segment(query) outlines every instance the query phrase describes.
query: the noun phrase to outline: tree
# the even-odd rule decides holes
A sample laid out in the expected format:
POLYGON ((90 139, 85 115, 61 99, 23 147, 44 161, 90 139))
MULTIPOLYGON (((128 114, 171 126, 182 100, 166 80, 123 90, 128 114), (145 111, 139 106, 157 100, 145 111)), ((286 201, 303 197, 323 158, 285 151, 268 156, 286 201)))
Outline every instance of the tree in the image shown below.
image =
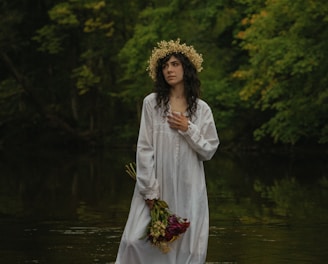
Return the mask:
POLYGON ((152 48, 160 41, 180 38, 182 42, 195 46, 198 52, 202 53, 204 58, 204 72, 200 73, 203 90, 202 97, 206 99, 215 109, 214 114, 220 129, 227 128, 238 115, 236 109, 242 109, 238 92, 238 88, 228 74, 237 68, 238 62, 238 52, 233 48, 231 43, 233 39, 232 29, 234 24, 238 22, 240 18, 237 10, 232 4, 230 5, 223 1, 188 1, 175 0, 167 4, 160 1, 153 1, 153 5, 148 7, 141 11, 138 21, 135 27, 133 36, 127 41, 120 53, 122 65, 125 72, 124 79, 121 80, 124 84, 125 89, 117 95, 130 102, 136 102, 136 108, 140 110, 140 105, 143 97, 152 90, 152 85, 145 70, 147 66, 147 60, 151 54, 152 48))
MULTIPOLYGON (((0 65, 0 100, 5 103, 1 105, 0 122, 1 134, 10 131, 10 126, 19 120, 23 120, 32 130, 38 129, 37 133, 31 134, 49 135, 48 142, 65 134, 73 140, 89 141, 95 139, 103 144, 102 134, 114 136, 115 126, 123 122, 124 118, 116 118, 118 109, 124 115, 120 108, 121 104, 113 94, 121 89, 117 81, 122 78, 121 68, 117 59, 118 52, 130 36, 135 20, 138 16, 139 11, 150 3, 146 1, 124 1, 114 0, 109 2, 97 0, 78 1, 72 0, 63 1, 53 0, 46 1, 36 1, 32 4, 28 1, 2 1, 1 5, 3 13, 0 20, 1 58, 4 63, 0 65), (13 113, 10 120, 9 113, 13 113)), ((26 134, 26 125, 24 129, 16 129, 17 133, 26 134)))
POLYGON ((244 86, 240 94, 244 100, 250 100, 254 106, 268 113, 267 120, 254 133, 256 139, 261 139, 268 135, 273 138, 275 142, 279 142, 294 144, 301 141, 314 139, 321 143, 328 143, 328 137, 327 112, 328 108, 327 73, 328 65, 326 60, 328 48, 327 36, 328 8, 326 1, 310 1, 302 0, 290 1, 284 0, 274 1, 269 0, 259 5, 255 5, 256 1, 242 1, 253 7, 257 6, 256 10, 252 10, 242 21, 243 30, 238 31, 237 37, 241 40, 241 47, 249 53, 249 60, 234 73, 234 77, 244 80, 244 86))
MULTIPOLYGON (((40 43, 39 50, 58 57, 62 57, 66 61, 65 69, 72 79, 72 82, 66 82, 70 79, 66 77, 64 82, 66 89, 70 88, 69 96, 72 116, 79 128, 85 129, 86 120, 88 120, 88 134, 93 133, 100 128, 97 123, 98 111, 101 107, 101 97, 107 84, 103 79, 106 64, 105 59, 109 57, 110 44, 109 40, 113 33, 113 23, 108 15, 105 1, 90 0, 88 1, 67 1, 58 3, 49 10, 50 23, 39 29, 33 39, 40 43)), ((67 116, 67 110, 63 110, 67 116)), ((67 95, 67 91, 63 93, 67 95)))

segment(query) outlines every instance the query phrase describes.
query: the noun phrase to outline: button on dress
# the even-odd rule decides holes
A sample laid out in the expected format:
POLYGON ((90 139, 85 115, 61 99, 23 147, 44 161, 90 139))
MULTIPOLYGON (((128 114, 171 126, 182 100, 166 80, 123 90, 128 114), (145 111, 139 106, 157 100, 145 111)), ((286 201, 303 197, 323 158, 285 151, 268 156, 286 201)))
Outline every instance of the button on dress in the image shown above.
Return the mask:
POLYGON ((215 153, 219 144, 219 140, 211 109, 203 100, 197 99, 197 110, 189 122, 188 130, 184 132, 170 128, 167 122, 167 116, 171 112, 165 113, 163 108, 157 106, 156 94, 152 93, 144 98, 137 148, 136 162, 137 166, 137 179, 127 222, 121 240, 115 264, 204 264, 206 259, 209 229, 209 215, 207 194, 203 161, 210 160, 215 153), (167 254, 163 253, 145 239, 141 239, 145 234, 150 218, 149 209, 144 199, 163 199, 168 203, 170 211, 183 218, 187 218, 190 222, 190 226, 185 233, 181 235, 179 239, 169 244, 171 249, 167 254))

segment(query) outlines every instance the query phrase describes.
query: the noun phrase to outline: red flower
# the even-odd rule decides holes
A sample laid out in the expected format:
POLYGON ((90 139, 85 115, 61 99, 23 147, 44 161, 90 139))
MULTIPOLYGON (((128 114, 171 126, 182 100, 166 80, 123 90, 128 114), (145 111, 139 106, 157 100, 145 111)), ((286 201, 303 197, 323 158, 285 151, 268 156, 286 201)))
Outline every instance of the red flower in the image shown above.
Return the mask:
POLYGON ((151 218, 150 222, 148 226, 147 233, 146 237, 152 244, 160 248, 162 252, 167 253, 170 249, 167 243, 171 243, 178 238, 181 234, 185 233, 190 224, 187 220, 170 213, 168 209, 168 206, 166 202, 162 200, 156 200, 153 207, 151 211, 151 218))

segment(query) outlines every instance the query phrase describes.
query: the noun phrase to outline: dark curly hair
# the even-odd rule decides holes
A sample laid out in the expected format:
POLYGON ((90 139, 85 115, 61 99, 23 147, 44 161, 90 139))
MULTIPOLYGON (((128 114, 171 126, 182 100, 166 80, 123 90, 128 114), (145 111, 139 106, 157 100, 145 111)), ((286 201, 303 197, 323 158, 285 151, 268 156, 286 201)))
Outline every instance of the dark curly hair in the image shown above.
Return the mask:
POLYGON ((158 60, 156 71, 156 80, 154 86, 154 91, 157 95, 156 97, 157 103, 157 107, 165 106, 163 107, 166 114, 169 109, 169 101, 170 91, 171 87, 165 80, 162 70, 162 66, 173 56, 177 58, 182 64, 184 73, 184 91, 187 102, 187 111, 190 118, 194 115, 197 109, 197 100, 200 96, 200 87, 201 83, 197 75, 197 72, 195 67, 186 56, 181 53, 171 53, 165 57, 158 60))

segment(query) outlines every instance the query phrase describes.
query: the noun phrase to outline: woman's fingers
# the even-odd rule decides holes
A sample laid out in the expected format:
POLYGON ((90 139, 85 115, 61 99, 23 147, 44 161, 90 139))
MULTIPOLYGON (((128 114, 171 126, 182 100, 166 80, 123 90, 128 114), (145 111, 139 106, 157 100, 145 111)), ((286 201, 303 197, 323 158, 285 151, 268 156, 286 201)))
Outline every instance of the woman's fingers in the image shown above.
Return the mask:
POLYGON ((169 126, 173 129, 178 129, 184 131, 186 131, 188 128, 188 118, 182 115, 177 115, 179 114, 172 113, 172 115, 170 116, 168 116, 168 120, 169 126))
POLYGON ((152 209, 154 205, 154 200, 146 199, 145 201, 150 210, 152 210, 152 209))

